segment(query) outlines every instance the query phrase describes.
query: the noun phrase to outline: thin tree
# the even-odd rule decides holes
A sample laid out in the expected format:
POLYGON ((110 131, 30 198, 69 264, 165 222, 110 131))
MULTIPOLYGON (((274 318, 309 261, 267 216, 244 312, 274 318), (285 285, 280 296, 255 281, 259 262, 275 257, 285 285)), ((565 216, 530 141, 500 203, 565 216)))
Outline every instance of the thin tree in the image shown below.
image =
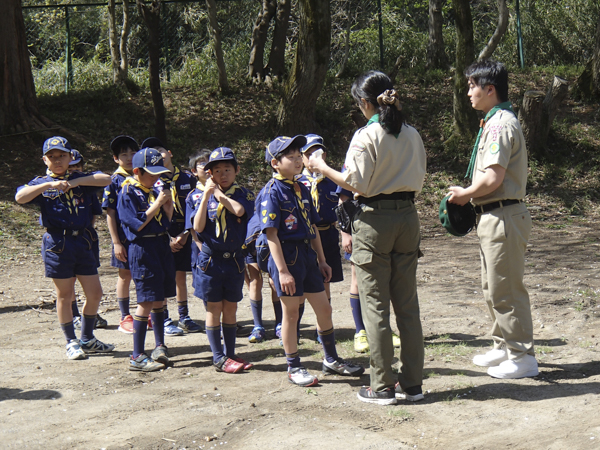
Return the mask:
POLYGON ((267 39, 268 31, 270 23, 276 11, 277 5, 276 0, 263 0, 261 9, 258 15, 253 28, 252 34, 248 73, 248 77, 255 79, 260 82, 264 79, 264 51, 267 39))
POLYGON ((475 111, 472 107, 467 95, 468 91, 468 84, 464 73, 466 69, 475 59, 472 17, 469 0, 453 0, 453 5, 455 16, 457 35, 456 54, 454 80, 453 113, 454 113, 454 135, 449 139, 456 139, 461 140, 465 138, 471 139, 474 134, 477 127, 477 116, 475 111))
POLYGON ((109 40, 114 84, 125 84, 128 79, 128 61, 127 44, 130 30, 129 19, 129 0, 122 0, 123 6, 123 21, 120 36, 118 34, 116 19, 116 10, 115 6, 116 0, 108 0, 108 12, 109 40))
POLYGON ((21 0, 1 0, 0 5, 0 60, 2 64, 0 68, 0 135, 5 135, 44 129, 53 124, 40 114, 35 89, 27 45, 24 21, 22 13, 21 0))
POLYGON ((275 18, 275 26, 272 41, 271 50, 269 56, 269 61, 266 67, 266 73, 272 78, 279 79, 284 75, 285 67, 285 53, 287 38, 287 34, 292 4, 291 0, 279 0, 277 7, 275 18))
POLYGON ((295 58, 290 76, 286 83, 283 97, 278 108, 277 118, 280 133, 291 135, 298 133, 305 133, 315 127, 315 115, 316 103, 324 83, 330 56, 331 30, 330 2, 319 0, 299 0, 299 34, 295 58))
POLYGON ((427 62, 426 64, 428 69, 448 69, 448 59, 445 52, 445 48, 443 36, 443 23, 442 8, 443 0, 429 0, 429 19, 428 23, 429 27, 427 54, 427 62))
POLYGON ((227 92, 229 88, 223 52, 222 48, 221 33, 217 17, 217 8, 215 0, 206 0, 207 9, 209 20, 209 30, 213 37, 213 46, 218 72, 218 79, 221 92, 227 92))
POLYGON ((160 28, 160 0, 154 0, 148 5, 144 4, 144 0, 136 0, 138 9, 144 21, 148 31, 149 38, 148 42, 149 60, 149 78, 155 118, 155 136, 166 144, 167 140, 166 131, 166 114, 162 94, 160 80, 160 69, 159 65, 160 59, 160 42, 159 38, 160 28))
POLYGON ((595 36, 594 50, 591 58, 574 85, 573 94, 580 97, 588 97, 600 98, 600 14, 598 14, 595 36))
POLYGON ((507 5, 506 0, 497 0, 499 14, 497 27, 495 31, 485 47, 478 56, 478 60, 489 59, 499 44, 507 29, 509 20, 509 11, 507 5))

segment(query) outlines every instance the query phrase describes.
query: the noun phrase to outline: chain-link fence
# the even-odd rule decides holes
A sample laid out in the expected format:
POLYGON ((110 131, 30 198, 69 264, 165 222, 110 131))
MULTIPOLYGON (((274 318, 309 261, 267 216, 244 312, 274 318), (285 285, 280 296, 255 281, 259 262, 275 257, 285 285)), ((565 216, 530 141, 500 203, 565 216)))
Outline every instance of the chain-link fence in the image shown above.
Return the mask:
MULTIPOLYGON (((112 84, 107 3, 81 0, 75 4, 38 5, 39 0, 23 0, 23 11, 31 60, 37 92, 60 92, 70 89, 88 89, 112 84)), ((193 78, 196 82, 207 81, 216 71, 205 1, 168 0, 161 3, 161 73, 165 81, 193 78)), ((333 0, 331 5, 332 17, 332 39, 331 70, 337 73, 360 55, 361 61, 375 67, 380 65, 380 44, 378 34, 378 0, 333 0)), ((244 76, 247 68, 253 26, 261 6, 260 1, 234 0, 217 0, 219 24, 229 77, 244 76)), ((147 78, 148 55, 147 50, 148 32, 134 1, 130 0, 130 30, 127 47, 130 78, 143 83, 147 78)), ((291 52, 295 45, 299 20, 294 0, 288 31, 287 60, 291 65, 291 52)), ((122 3, 117 2, 115 15, 120 35, 122 18, 122 3)), ((266 42, 265 51, 270 48, 270 42, 266 42)))

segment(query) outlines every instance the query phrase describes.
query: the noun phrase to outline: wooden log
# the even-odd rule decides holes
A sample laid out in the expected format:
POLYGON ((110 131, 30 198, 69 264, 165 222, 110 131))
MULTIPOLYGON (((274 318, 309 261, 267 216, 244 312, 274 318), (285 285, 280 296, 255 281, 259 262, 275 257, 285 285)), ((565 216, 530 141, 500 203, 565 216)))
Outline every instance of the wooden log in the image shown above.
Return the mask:
POLYGON ((520 108, 518 117, 522 128, 529 153, 534 154, 540 150, 540 135, 542 128, 541 124, 543 112, 542 111, 544 98, 545 96, 544 92, 535 90, 529 90, 524 95, 522 108, 520 108))
POLYGON ((542 140, 541 144, 544 148, 546 145, 550 130, 557 113, 560 105, 565 99, 568 93, 568 81, 558 76, 555 76, 552 84, 545 98, 543 103, 542 132, 541 136, 542 140))

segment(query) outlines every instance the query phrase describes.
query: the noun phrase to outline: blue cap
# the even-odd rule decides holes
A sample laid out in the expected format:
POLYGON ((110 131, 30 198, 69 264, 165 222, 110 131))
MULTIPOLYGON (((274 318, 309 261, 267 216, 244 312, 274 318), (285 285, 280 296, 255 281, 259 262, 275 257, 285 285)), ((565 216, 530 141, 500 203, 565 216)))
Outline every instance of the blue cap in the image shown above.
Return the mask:
POLYGON ((43 145, 43 155, 44 155, 51 150, 56 149, 66 152, 71 153, 72 149, 69 143, 66 138, 59 136, 55 136, 46 140, 43 145))
POLYGON ((204 170, 208 170, 219 162, 228 161, 233 163, 237 168, 237 161, 233 152, 230 148, 224 147, 219 147, 211 152, 208 163, 204 166, 204 170))
POLYGON ((161 154, 155 149, 146 147, 141 149, 133 156, 132 163, 132 168, 142 168, 146 171, 154 175, 170 172, 171 171, 162 165, 164 160, 161 154))
POLYGON ((318 135, 314 134, 308 134, 304 137, 306 137, 307 141, 306 145, 302 146, 301 153, 304 153, 313 147, 319 146, 325 149, 323 142, 324 141, 322 137, 318 135))
POLYGON ((77 165, 79 164, 83 164, 83 157, 79 151, 74 149, 71 151, 73 160, 69 163, 69 166, 77 165))
POLYGON ((307 141, 306 137, 302 135, 298 135, 292 138, 285 136, 279 136, 274 140, 267 146, 265 154, 265 158, 266 162, 270 163, 272 159, 276 159, 276 157, 292 145, 300 149, 301 148, 306 145, 307 141))
POLYGON ((141 144, 141 148, 147 148, 145 147, 153 148, 157 149, 155 148, 161 147, 166 149, 165 145, 162 142, 162 141, 155 137, 147 137, 141 144))

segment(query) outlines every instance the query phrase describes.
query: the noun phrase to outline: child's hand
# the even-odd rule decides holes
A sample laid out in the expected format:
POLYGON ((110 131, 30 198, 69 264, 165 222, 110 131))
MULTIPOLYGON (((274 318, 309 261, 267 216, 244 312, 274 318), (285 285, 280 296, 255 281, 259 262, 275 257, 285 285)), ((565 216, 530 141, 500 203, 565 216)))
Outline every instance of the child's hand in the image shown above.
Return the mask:
POLYGON ((174 238, 170 238, 170 246, 172 253, 175 253, 179 251, 183 248, 183 246, 180 241, 181 241, 180 237, 178 236, 174 238))
POLYGON ((50 186, 64 193, 68 192, 73 186, 67 181, 65 180, 58 180, 60 181, 55 181, 50 183, 50 186))
POLYGON ((330 266, 325 262, 321 263, 319 263, 319 269, 324 278, 324 280, 322 280, 326 283, 329 282, 332 276, 332 270, 330 266))
POLYGON ((342 248, 346 253, 351 254, 352 252, 352 235, 347 233, 341 232, 342 238, 342 248))
POLYGON ((158 196, 156 201, 157 201, 159 205, 165 205, 169 200, 173 200, 172 199, 169 191, 168 195, 163 189, 158 196))
POLYGON ((119 261, 126 262, 127 260, 127 252, 124 246, 120 243, 116 244, 114 244, 114 252, 115 256, 119 261))
POLYGON ((293 296, 296 291, 295 284, 295 280, 292 275, 288 272, 279 272, 279 279, 282 291, 288 296, 293 296))
POLYGON ((209 195, 207 196, 213 195, 217 186, 217 185, 212 178, 210 178, 206 181, 205 186, 205 195, 209 195))

